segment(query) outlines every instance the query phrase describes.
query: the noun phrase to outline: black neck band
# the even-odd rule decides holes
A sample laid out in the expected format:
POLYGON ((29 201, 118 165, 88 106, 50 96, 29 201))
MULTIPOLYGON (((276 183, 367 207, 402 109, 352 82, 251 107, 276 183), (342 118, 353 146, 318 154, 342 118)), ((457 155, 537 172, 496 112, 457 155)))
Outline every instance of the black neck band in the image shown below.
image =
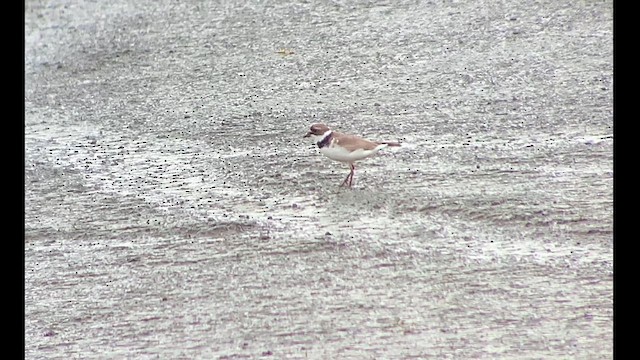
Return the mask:
POLYGON ((321 148, 322 148, 329 145, 332 137, 332 133, 330 133, 322 140, 318 142, 317 143, 318 147, 321 148))

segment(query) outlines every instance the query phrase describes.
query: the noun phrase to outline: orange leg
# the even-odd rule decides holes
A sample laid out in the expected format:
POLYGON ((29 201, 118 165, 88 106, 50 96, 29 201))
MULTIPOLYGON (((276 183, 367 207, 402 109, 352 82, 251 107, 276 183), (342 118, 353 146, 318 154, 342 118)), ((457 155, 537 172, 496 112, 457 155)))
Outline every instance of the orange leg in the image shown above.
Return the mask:
POLYGON ((350 172, 347 176, 343 182, 340 186, 346 186, 351 187, 352 185, 355 168, 354 164, 349 164, 350 166, 350 172))
POLYGON ((352 185, 354 175, 355 171, 355 166, 354 164, 350 164, 351 169, 350 176, 349 187, 353 186, 352 185))

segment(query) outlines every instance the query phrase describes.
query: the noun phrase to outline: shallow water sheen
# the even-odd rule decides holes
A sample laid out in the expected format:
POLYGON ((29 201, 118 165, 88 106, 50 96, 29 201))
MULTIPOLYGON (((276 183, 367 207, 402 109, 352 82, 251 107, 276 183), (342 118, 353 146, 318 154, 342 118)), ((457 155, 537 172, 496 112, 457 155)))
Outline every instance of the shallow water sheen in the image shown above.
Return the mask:
POLYGON ((264 357, 325 359, 486 358, 611 358, 613 331, 612 1, 582 3, 549 1, 521 4, 487 1, 465 3, 329 1, 294 4, 283 1, 213 2, 125 1, 91 3, 27 1, 25 7, 25 352, 26 358, 181 358, 232 359, 264 357), (383 149, 376 157, 357 163, 353 190, 338 188, 350 169, 321 156, 313 142, 302 138, 314 122, 324 122, 341 131, 377 140, 400 141, 403 147, 383 149))

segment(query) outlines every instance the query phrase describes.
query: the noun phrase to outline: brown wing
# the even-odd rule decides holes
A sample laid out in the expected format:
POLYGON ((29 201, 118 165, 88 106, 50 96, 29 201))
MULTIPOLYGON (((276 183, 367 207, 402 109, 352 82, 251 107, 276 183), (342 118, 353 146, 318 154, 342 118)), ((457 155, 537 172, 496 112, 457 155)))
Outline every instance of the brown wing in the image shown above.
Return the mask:
POLYGON ((349 151, 354 151, 358 149, 371 150, 381 144, 376 142, 370 141, 363 138, 357 136, 340 133, 334 131, 333 135, 335 142, 349 151))

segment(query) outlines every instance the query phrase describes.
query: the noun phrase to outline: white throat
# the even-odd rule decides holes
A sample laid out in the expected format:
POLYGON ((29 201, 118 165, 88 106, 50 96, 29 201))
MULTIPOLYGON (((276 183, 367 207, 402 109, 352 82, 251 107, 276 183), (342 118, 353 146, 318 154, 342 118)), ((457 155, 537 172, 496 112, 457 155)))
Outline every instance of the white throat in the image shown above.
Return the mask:
POLYGON ((332 134, 332 130, 328 130, 321 136, 317 136, 317 141, 320 142, 324 140, 329 136, 332 134))

